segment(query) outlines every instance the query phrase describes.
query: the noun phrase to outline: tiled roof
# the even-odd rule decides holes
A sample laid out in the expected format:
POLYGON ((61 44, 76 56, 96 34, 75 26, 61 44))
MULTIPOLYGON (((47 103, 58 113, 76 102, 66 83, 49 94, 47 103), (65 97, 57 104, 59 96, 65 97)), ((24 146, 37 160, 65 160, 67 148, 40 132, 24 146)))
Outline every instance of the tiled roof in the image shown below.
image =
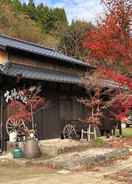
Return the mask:
POLYGON ((74 64, 75 65, 87 67, 91 67, 91 66, 81 61, 71 57, 67 56, 52 49, 44 47, 34 43, 21 40, 13 38, 8 36, 2 35, 0 35, 0 46, 6 48, 12 48, 21 50, 27 52, 47 57, 54 59, 60 60, 66 63, 74 64))
POLYGON ((76 74, 71 74, 64 72, 52 70, 47 69, 35 68, 27 66, 17 65, 19 64, 12 64, 11 63, 4 65, 0 65, 0 73, 4 74, 4 75, 16 77, 18 75, 22 75, 23 78, 41 80, 51 81, 64 83, 77 84, 81 82, 81 78, 76 74))

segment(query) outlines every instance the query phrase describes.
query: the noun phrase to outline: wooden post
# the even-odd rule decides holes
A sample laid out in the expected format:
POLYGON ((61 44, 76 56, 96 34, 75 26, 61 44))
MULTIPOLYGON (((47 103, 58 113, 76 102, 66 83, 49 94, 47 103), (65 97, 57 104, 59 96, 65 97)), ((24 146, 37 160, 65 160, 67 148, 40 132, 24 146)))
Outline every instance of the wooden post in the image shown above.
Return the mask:
POLYGON ((96 128, 94 125, 94 135, 95 141, 97 137, 96 128))
POLYGON ((87 131, 87 138, 89 142, 91 139, 91 126, 90 123, 87 131))
POLYGON ((1 149, 0 147, 0 152, 4 151, 3 150, 4 145, 3 132, 3 94, 1 89, 0 94, 0 142, 1 140, 0 145, 1 149))
POLYGON ((81 133, 81 140, 83 140, 83 138, 84 130, 82 128, 81 133))

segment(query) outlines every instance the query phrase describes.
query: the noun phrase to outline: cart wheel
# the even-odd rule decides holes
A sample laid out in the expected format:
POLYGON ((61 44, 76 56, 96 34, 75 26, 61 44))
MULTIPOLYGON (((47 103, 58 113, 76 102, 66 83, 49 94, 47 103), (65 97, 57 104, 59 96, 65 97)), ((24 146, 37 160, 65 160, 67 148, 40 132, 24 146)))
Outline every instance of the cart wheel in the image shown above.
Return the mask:
POLYGON ((69 124, 65 125, 65 126, 63 130, 63 137, 66 138, 70 139, 78 137, 77 136, 77 134, 75 129, 73 125, 69 124))
POLYGON ((21 119, 17 121, 9 119, 6 123, 6 130, 8 134, 8 136, 11 132, 16 131, 17 131, 18 135, 21 134, 22 131, 23 133, 26 127, 24 122, 25 121, 21 119))

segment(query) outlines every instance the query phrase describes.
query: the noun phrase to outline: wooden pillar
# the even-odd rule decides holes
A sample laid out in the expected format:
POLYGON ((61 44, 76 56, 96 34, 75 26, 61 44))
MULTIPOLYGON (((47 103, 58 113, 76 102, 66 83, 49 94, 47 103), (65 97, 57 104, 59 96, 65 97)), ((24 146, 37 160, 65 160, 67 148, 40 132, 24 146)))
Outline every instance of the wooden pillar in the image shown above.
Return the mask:
POLYGON ((4 123, 3 125, 4 118, 3 115, 4 117, 3 106, 3 101, 4 103, 3 99, 4 101, 3 96, 3 92, 1 89, 0 94, 0 152, 2 152, 3 151, 5 146, 3 145, 5 145, 4 140, 4 125, 3 127, 4 123))

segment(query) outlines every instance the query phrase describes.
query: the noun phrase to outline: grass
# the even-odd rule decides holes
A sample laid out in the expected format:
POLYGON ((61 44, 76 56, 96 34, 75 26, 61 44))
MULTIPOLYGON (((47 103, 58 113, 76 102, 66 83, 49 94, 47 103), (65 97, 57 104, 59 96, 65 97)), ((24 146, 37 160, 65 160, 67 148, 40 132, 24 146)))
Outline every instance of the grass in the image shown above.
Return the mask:
POLYGON ((132 137, 132 128, 130 127, 131 128, 126 128, 122 129, 123 138, 124 137, 132 137))
POLYGON ((95 141, 95 145, 98 146, 103 146, 104 144, 104 142, 101 138, 97 137, 97 139, 95 141))
MULTIPOLYGON (((132 127, 128 127, 130 128, 122 128, 122 136, 125 137, 132 137, 132 127)), ((119 134, 119 132, 116 128, 116 136, 120 135, 119 134)))

